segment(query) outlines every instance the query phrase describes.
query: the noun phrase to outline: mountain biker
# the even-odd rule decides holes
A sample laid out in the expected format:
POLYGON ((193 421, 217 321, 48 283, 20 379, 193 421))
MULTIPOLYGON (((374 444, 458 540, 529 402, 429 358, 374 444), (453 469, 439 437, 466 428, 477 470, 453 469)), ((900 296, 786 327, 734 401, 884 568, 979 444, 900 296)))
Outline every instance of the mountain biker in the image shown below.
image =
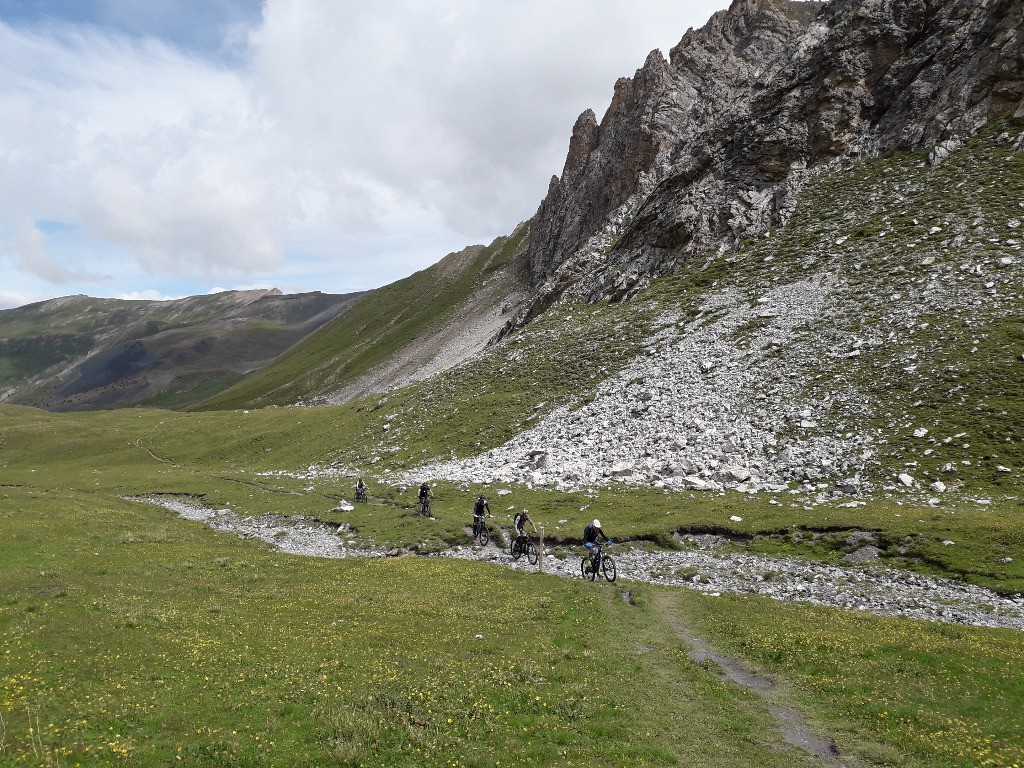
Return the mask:
POLYGON ((485 495, 481 493, 475 503, 473 513, 473 531, 475 536, 479 529, 479 526, 484 525, 484 519, 486 515, 490 513, 489 505, 485 495))
POLYGON ((357 500, 365 500, 367 492, 367 488, 362 478, 359 478, 355 487, 355 494, 357 500))
POLYGON ((433 497, 430 486, 425 480, 419 488, 418 501, 421 506, 421 511, 425 513, 429 504, 429 500, 433 497))
POLYGON ((594 560, 595 547, 597 546, 599 538, 606 542, 610 543, 610 539, 604 532, 598 519, 595 519, 585 527, 583 536, 584 540, 584 546, 590 555, 591 561, 591 569, 595 567, 594 560))
POLYGON ((537 528, 531 517, 527 509, 523 509, 514 516, 513 523, 514 540, 518 540, 526 535, 524 530, 526 523, 529 523, 536 534, 537 528))

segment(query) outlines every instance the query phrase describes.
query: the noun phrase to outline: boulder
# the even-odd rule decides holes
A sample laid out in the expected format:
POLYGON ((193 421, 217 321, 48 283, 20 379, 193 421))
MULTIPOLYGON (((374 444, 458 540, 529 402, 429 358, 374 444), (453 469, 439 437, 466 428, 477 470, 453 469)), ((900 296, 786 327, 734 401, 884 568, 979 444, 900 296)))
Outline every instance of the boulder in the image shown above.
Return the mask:
POLYGON ((846 555, 843 559, 844 562, 855 564, 862 564, 879 561, 881 550, 873 545, 866 545, 846 555))
POLYGON ((741 483, 750 480, 752 475, 746 468, 738 466, 728 466, 723 469, 721 473, 723 480, 728 481, 741 483))
POLYGON ((679 484, 683 489, 692 490, 709 490, 710 488, 709 484, 700 478, 695 476, 685 476, 679 480, 679 484))
POLYGON ((687 458, 683 458, 676 462, 679 470, 686 475, 697 475, 700 471, 700 467, 693 461, 687 458))

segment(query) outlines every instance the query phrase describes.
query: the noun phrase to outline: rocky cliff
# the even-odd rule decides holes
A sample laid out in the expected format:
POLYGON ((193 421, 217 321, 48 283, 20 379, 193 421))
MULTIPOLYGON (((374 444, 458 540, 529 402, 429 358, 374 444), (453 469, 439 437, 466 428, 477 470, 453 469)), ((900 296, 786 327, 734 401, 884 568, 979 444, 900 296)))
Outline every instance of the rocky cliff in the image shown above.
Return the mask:
POLYGON ((601 123, 590 110, 581 115, 574 127, 563 174, 553 180, 533 222, 529 254, 537 294, 508 327, 531 320, 568 292, 594 299, 631 297, 654 277, 672 272, 690 257, 712 258, 789 220, 798 194, 812 177, 894 149, 927 149, 936 164, 992 118, 1019 110, 1024 93, 1024 7, 1020 0, 832 0, 828 4, 782 0, 737 0, 698 31, 689 30, 666 60, 655 50, 632 79, 621 79, 601 123))

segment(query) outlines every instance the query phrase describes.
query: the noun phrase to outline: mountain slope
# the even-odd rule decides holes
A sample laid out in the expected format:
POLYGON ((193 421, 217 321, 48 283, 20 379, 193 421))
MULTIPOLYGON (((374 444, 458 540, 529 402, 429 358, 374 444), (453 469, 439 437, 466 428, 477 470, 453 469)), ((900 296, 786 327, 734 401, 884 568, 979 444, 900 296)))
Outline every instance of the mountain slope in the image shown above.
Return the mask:
POLYGON ((163 302, 97 299, 81 296, 65 297, 0 312, 0 387, 5 401, 60 411, 143 404, 177 407, 213 393, 269 362, 276 355, 356 303, 362 294, 334 295, 315 293, 284 296, 278 290, 258 290, 222 293, 163 302))
MULTIPOLYGON (((905 489, 935 498, 961 484, 986 491, 1017 488, 1024 412, 1016 382, 1024 313, 1019 268, 1024 132, 1024 59, 1014 20, 1024 18, 1021 2, 854 2, 835 0, 826 6, 778 0, 738 0, 701 30, 687 33, 667 64, 654 53, 634 79, 622 82, 601 125, 585 114, 576 125, 565 169, 532 222, 526 253, 535 284, 532 296, 504 326, 502 339, 458 368, 375 401, 367 428, 338 455, 339 465, 474 480, 538 483, 580 488, 620 481, 673 489, 779 490, 799 486, 812 495, 905 489), (580 303, 607 296, 633 299, 623 304, 580 303), (675 216, 689 205, 699 219, 675 216)), ((258 393, 233 405, 306 400, 352 383, 346 394, 382 392, 363 367, 337 380, 293 357, 273 401, 258 393)), ((408 342, 394 337, 395 326, 373 337, 372 365, 386 371, 394 351, 408 342)), ((309 341, 323 345, 352 314, 309 341)))
POLYGON ((467 482, 509 482, 584 489, 614 484, 643 485, 672 490, 737 488, 750 491, 798 491, 802 503, 857 494, 906 495, 937 504, 956 487, 975 498, 1018 493, 1024 473, 1024 392, 1020 387, 1024 350, 1024 154, 1013 147, 1024 122, 995 121, 936 167, 922 153, 896 152, 815 181, 801 193, 788 225, 745 243, 733 255, 686 265, 627 302, 608 304, 564 300, 530 325, 450 371, 420 383, 357 403, 364 424, 317 471, 364 472, 411 480, 427 476, 467 482))
POLYGON ((555 205, 507 238, 450 255, 433 267, 379 290, 264 369, 198 407, 207 410, 271 405, 355 402, 358 426, 319 470, 375 472, 405 479, 425 474, 471 481, 523 482, 583 489, 620 482, 674 490, 739 488, 750 491, 799 491, 810 497, 903 490, 931 500, 960 485, 980 493, 1011 492, 1019 485, 1024 410, 1017 382, 1023 311, 1018 239, 1024 202, 1024 109, 1010 100, 1024 72, 1014 27, 1022 3, 833 2, 826 7, 775 0, 739 0, 672 51, 674 72, 653 56, 641 76, 619 86, 605 126, 578 125, 560 189, 585 207, 598 181, 616 168, 635 174, 638 145, 620 122, 645 114, 657 164, 641 174, 626 202, 601 219, 589 246, 572 251, 572 237, 547 268, 535 258, 559 213, 555 205), (726 206, 751 226, 707 229, 659 251, 668 211, 687 200, 710 217, 732 184, 755 177, 764 207, 726 206), (692 74, 713 55, 730 62, 721 80, 692 74), (680 78, 691 85, 690 111, 664 107, 681 93, 680 78), (947 114, 936 110, 959 87, 964 109, 947 114), (725 128, 718 151, 706 156, 696 145, 725 128), (930 97, 909 97, 896 84, 912 89, 931 84, 930 97), (934 147, 944 127, 961 132, 934 147), (725 145, 740 135, 750 151, 725 145))
POLYGON ((290 404, 297 402, 343 402, 355 396, 417 380, 456 364, 479 350, 500 329, 525 283, 522 253, 529 229, 524 223, 510 236, 499 238, 488 246, 471 246, 414 275, 369 293, 352 311, 323 327, 319 332, 283 355, 274 364, 199 405, 203 410, 290 404))
MULTIPOLYGON (((977 492, 1018 489, 1024 466, 1024 389, 1024 293, 1021 224, 1024 213, 1024 155, 1011 146, 1022 125, 993 124, 935 169, 919 153, 896 153, 817 181, 801 196, 791 223, 720 261, 689 265, 640 294, 632 305, 651 327, 625 366, 591 390, 587 387, 509 442, 480 454, 459 441, 472 459, 433 465, 424 472, 446 478, 528 482, 579 488, 619 481, 676 489, 733 487, 778 490, 795 483, 829 494, 911 487, 933 497, 962 482, 977 492)), ((529 379, 532 366, 566 364, 583 353, 577 346, 568 354, 544 334, 546 329, 578 322, 580 306, 565 302, 491 356, 495 362, 519 344, 533 349, 522 378, 529 379)), ((473 394, 463 390, 451 395, 464 411, 473 394)), ((603 314, 622 312, 613 304, 603 314)))
POLYGON ((656 276, 672 273, 685 259, 730 250, 743 238, 756 236, 789 219, 799 191, 817 175, 831 173, 890 149, 949 152, 993 118, 1014 112, 1024 97, 1024 5, 1018 0, 936 2, 919 0, 833 0, 825 6, 776 0, 737 0, 700 30, 688 32, 666 62, 655 51, 632 80, 620 80, 612 104, 599 126, 586 113, 577 124, 563 176, 553 181, 537 215, 529 256, 539 292, 516 322, 527 322, 569 290, 594 298, 631 296, 656 276), (613 196, 597 194, 595 189, 620 190, 613 196))

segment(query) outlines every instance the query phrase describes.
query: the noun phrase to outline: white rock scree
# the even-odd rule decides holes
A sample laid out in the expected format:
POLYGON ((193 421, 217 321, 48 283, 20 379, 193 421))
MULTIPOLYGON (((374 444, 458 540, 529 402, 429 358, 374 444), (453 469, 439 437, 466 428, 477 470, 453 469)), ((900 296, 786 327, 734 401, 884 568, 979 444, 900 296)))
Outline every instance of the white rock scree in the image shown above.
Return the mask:
POLYGON ((856 474, 875 453, 870 436, 857 432, 842 434, 817 428, 827 420, 828 404, 814 402, 800 391, 800 378, 782 375, 773 353, 793 341, 796 328, 819 320, 831 310, 832 279, 800 281, 765 292, 753 303, 739 292, 727 291, 707 298, 699 318, 683 326, 672 316, 661 317, 662 330, 645 344, 647 349, 619 373, 600 385, 593 400, 575 409, 564 407, 549 413, 538 425, 497 448, 467 459, 446 461, 417 468, 415 474, 468 482, 515 482, 548 485, 563 489, 585 489, 617 482, 649 485, 670 490, 718 490, 727 487, 745 491, 781 491, 791 482, 856 474), (735 338, 754 323, 758 330, 744 347, 735 338))
MULTIPOLYGON (((847 568, 801 560, 732 553, 717 553, 712 545, 685 552, 647 552, 615 546, 612 550, 621 578, 656 584, 679 586, 711 594, 756 594, 780 600, 802 602, 873 614, 1024 631, 1024 598, 1006 598, 984 588, 896 570, 877 568, 847 568)), ((394 556, 406 552, 357 544, 354 534, 309 517, 265 516, 247 518, 227 509, 213 510, 183 499, 153 496, 129 499, 163 507, 189 520, 205 523, 214 529, 264 541, 284 553, 325 558, 394 556)), ((433 556, 485 561, 522 570, 536 570, 523 560, 513 561, 506 550, 493 545, 483 548, 466 545, 433 556)), ((563 559, 547 555, 544 572, 563 577, 579 577, 581 559, 573 554, 563 559)))

